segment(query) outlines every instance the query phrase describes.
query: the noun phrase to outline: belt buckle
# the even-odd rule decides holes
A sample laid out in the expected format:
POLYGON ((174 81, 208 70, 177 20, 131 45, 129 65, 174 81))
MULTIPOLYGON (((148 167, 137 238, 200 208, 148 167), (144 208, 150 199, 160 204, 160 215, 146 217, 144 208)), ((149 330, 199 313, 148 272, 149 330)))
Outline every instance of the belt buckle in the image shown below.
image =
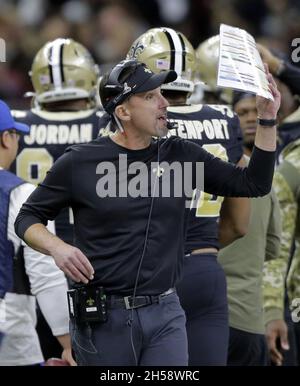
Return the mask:
POLYGON ((132 309, 132 307, 130 303, 129 298, 131 298, 131 296, 127 296, 123 298, 125 303, 125 307, 127 310, 132 309))
POLYGON ((136 304, 135 301, 133 306, 132 302, 133 304, 133 296, 129 296, 122 298, 124 299, 125 307, 127 310, 132 309, 139 308, 147 305, 152 304, 152 302, 151 298, 149 298, 149 302, 146 298, 146 296, 143 296, 144 299, 145 297, 145 302, 138 304, 138 298, 141 296, 136 296, 135 299, 137 302, 136 304))
POLYGON ((171 294, 175 292, 175 289, 173 288, 169 288, 169 289, 158 296, 161 298, 162 298, 171 294))

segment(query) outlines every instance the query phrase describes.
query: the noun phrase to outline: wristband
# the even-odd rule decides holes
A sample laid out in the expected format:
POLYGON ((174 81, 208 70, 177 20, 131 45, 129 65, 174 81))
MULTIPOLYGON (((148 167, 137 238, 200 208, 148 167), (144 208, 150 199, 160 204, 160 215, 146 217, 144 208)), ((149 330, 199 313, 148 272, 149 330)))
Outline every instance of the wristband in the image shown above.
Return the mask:
POLYGON ((262 119, 258 117, 257 120, 257 124, 259 124, 261 126, 271 127, 276 125, 277 124, 277 120, 275 119, 262 119))

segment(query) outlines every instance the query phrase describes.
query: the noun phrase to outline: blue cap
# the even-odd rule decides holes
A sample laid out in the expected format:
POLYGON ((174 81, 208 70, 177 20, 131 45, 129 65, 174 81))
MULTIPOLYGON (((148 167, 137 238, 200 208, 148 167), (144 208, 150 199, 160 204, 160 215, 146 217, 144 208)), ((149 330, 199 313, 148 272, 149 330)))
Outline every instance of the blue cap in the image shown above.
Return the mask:
POLYGON ((0 100, 0 132, 7 130, 14 129, 19 132, 24 134, 28 134, 30 132, 30 128, 27 125, 14 121, 10 110, 8 106, 4 101, 0 100))

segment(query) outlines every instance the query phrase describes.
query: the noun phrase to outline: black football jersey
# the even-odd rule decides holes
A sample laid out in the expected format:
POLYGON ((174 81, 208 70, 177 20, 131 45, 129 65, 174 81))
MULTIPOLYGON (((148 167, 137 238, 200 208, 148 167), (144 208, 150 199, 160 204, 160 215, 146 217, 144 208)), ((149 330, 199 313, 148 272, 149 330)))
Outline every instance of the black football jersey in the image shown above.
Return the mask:
MULTIPOLYGON (((19 143, 19 151, 15 162, 12 166, 12 171, 25 180, 36 185, 43 181, 47 172, 55 161, 64 153, 67 147, 75 144, 88 142, 97 137, 99 133, 99 119, 103 115, 103 111, 91 110, 85 110, 74 112, 53 112, 34 109, 27 111, 13 110, 12 113, 15 119, 30 126, 30 134, 21 137, 19 143)), ((73 244, 73 216, 71 210, 64 209, 55 220, 56 234, 66 242, 73 244)))
MULTIPOLYGON (((243 140, 238 117, 229 106, 223 105, 192 105, 190 106, 173 106, 168 108, 168 119, 172 123, 174 128, 170 130, 168 135, 175 135, 199 144, 214 155, 222 159, 236 164, 241 158, 243 154, 243 140)), ((196 195, 198 201, 193 203, 190 213, 186 238, 185 253, 187 254, 196 249, 212 247, 219 248, 218 237, 218 225, 221 205, 224 198, 202 192, 200 192, 200 196, 196 195)))

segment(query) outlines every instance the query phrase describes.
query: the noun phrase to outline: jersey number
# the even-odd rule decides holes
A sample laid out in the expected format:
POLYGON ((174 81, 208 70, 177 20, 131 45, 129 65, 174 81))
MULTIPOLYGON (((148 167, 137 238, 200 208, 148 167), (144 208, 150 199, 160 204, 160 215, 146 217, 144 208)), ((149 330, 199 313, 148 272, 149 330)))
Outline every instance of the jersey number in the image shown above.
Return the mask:
POLYGON ((18 176, 31 183, 35 185, 43 181, 45 177, 47 172, 51 167, 53 163, 53 159, 51 155, 46 148, 26 148, 21 151, 17 158, 16 165, 16 171, 18 176))
MULTIPOLYGON (((37 185, 45 179, 47 171, 52 167, 53 163, 53 158, 46 148, 24 148, 20 153, 17 158, 16 163, 16 172, 18 176, 27 181, 35 185, 37 185)), ((73 213, 71 208, 69 208, 69 220, 70 224, 74 224, 74 220, 73 213)))
MULTIPOLYGON (((196 217, 218 217, 220 214, 221 205, 224 199, 224 197, 214 195, 201 191, 200 196, 197 202, 196 209, 196 217)), ((215 156, 218 157, 224 161, 228 161, 228 158, 226 150, 221 144, 206 144, 202 146, 205 150, 209 152, 215 156)))

